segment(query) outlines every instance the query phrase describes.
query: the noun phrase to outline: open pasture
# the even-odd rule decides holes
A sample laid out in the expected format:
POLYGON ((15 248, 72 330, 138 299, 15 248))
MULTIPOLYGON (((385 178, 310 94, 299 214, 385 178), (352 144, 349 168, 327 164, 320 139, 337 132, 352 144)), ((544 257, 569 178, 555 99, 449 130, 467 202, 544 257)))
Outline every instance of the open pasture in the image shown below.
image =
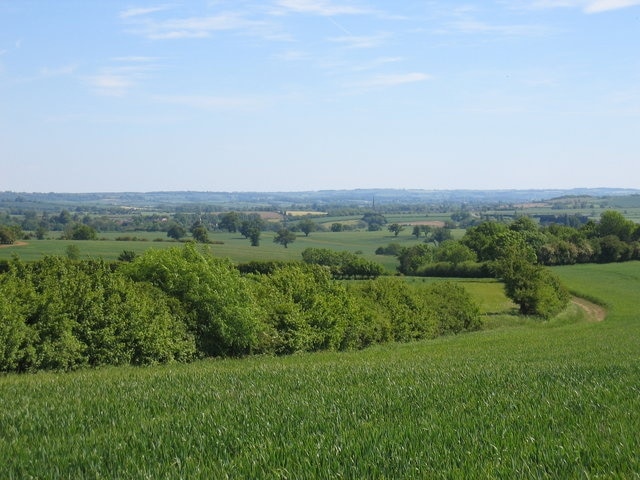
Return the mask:
MULTIPOLYGON (((360 254, 363 258, 381 263, 389 272, 394 272, 397 262, 396 257, 376 255, 375 249, 393 242, 407 247, 421 242, 407 232, 403 232, 396 238, 387 230, 377 232, 359 231, 333 232, 313 232, 307 237, 299 233, 294 243, 289 244, 287 248, 273 242, 274 232, 262 232, 259 247, 252 247, 247 239, 243 238, 239 233, 213 232, 209 234, 211 244, 206 246, 217 256, 229 258, 235 262, 247 262, 253 260, 301 260, 301 251, 310 247, 344 250, 360 254)), ((71 244, 78 246, 81 258, 92 257, 101 257, 107 260, 115 260, 123 250, 130 250, 139 254, 150 248, 167 248, 178 244, 170 239, 162 232, 111 232, 98 235, 105 240, 74 241, 70 240, 28 240, 26 245, 17 245, 0 248, 0 259, 9 259, 15 254, 25 261, 34 260, 46 255, 65 255, 66 248, 71 244), (145 241, 116 241, 115 237, 136 237, 145 241), (163 241, 153 241, 160 238, 163 241)))
MULTIPOLYGON (((604 322, 587 322, 578 315, 542 323, 531 320, 475 333, 416 343, 381 346, 358 352, 309 354, 277 358, 263 357, 144 368, 110 368, 66 374, 8 375, 0 377, 0 453, 4 478, 520 478, 635 478, 640 470, 640 390, 640 317, 634 305, 640 286, 640 263, 566 267, 556 270, 574 290, 607 304, 610 314, 604 322)), ((499 288, 477 284, 477 290, 496 290, 484 309, 499 313, 499 288)))

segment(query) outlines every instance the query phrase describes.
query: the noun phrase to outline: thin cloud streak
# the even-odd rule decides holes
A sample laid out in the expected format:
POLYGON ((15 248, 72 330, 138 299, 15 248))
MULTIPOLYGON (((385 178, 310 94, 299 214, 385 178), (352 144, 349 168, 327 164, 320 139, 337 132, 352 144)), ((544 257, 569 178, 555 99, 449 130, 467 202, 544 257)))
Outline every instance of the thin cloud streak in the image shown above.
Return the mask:
POLYGON ((640 5, 640 0, 537 0, 531 4, 532 7, 537 8, 579 8, 583 10, 583 12, 590 14, 600 13, 627 8, 640 5))
POLYGON ((232 12, 227 12, 216 15, 198 17, 178 18, 159 21, 151 19, 146 19, 141 22, 133 22, 133 28, 132 32, 153 40, 191 38, 206 38, 211 36, 215 32, 238 30, 255 28, 265 26, 264 22, 251 20, 248 19, 241 14, 232 12))
POLYGON ((159 103, 170 104, 198 109, 211 110, 253 110, 265 107, 271 103, 268 99, 258 97, 244 96, 235 97, 231 96, 186 95, 156 95, 151 98, 159 103))
POLYGON ((40 71, 41 76, 46 77, 55 77, 71 75, 76 71, 77 67, 76 65, 68 65, 64 66, 55 68, 43 67, 40 71))
POLYGON ((392 87, 407 84, 426 81, 433 78, 431 75, 419 72, 411 72, 413 73, 395 74, 385 74, 377 75, 365 81, 355 84, 354 87, 367 88, 379 88, 392 87))
POLYGON ((600 0, 589 3, 585 10, 588 13, 599 13, 608 11, 613 10, 621 9, 630 7, 640 5, 640 0, 600 0))
POLYGON ((521 24, 505 25, 495 25, 476 20, 460 20, 449 23, 449 29, 459 33, 472 34, 492 34, 506 36, 532 36, 543 35, 549 32, 548 28, 542 26, 521 24))
POLYGON ((302 13, 313 14, 323 16, 369 14, 370 10, 348 5, 340 5, 324 0, 277 0, 276 5, 287 11, 298 13, 302 13))
POLYGON ((173 7, 169 5, 158 5, 160 6, 153 7, 129 8, 120 12, 120 18, 129 18, 143 16, 154 13, 167 10, 173 7))
POLYGON ((87 78, 87 81, 94 91, 100 95, 121 97, 125 95, 129 89, 135 85, 135 84, 128 76, 106 73, 93 76, 87 78))
POLYGON ((111 60, 117 63, 101 69, 98 74, 86 77, 86 81, 94 92, 100 95, 121 97, 126 95, 132 88, 137 86, 142 80, 148 78, 150 72, 160 69, 159 65, 154 62, 158 59, 152 57, 148 57, 126 56, 128 57, 117 57, 111 60))
POLYGON ((387 34, 376 34, 378 35, 364 36, 351 36, 335 37, 328 39, 332 42, 343 44, 346 48, 361 49, 379 47, 390 36, 387 34))

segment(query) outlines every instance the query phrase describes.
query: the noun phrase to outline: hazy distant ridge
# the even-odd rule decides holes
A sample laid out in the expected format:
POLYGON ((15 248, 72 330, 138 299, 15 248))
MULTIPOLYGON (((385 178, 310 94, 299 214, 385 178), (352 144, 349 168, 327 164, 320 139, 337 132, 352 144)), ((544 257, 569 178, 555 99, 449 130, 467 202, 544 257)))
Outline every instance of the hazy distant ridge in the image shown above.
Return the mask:
POLYGON ((140 206, 144 205, 204 203, 209 204, 262 204, 275 205, 298 204, 331 204, 338 203, 369 204, 375 202, 379 204, 396 203, 479 202, 523 202, 542 201, 564 196, 584 196, 599 197, 633 195, 640 195, 640 189, 606 188, 483 190, 443 190, 388 189, 329 190, 288 192, 211 192, 189 191, 127 192, 65 193, 50 192, 46 193, 0 191, 0 202, 28 202, 85 203, 107 205, 119 205, 140 206))

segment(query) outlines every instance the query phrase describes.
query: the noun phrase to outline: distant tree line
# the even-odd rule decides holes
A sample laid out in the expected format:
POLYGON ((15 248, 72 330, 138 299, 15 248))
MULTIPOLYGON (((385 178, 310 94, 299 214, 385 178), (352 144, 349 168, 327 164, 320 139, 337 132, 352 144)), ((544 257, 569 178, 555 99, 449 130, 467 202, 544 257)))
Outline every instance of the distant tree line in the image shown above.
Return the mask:
POLYGON ((395 251, 399 261, 398 271, 406 275, 467 277, 481 277, 494 276, 504 281, 507 295, 519 305, 522 313, 550 317, 554 315, 566 305, 568 295, 556 277, 543 266, 564 265, 595 262, 603 263, 640 260, 640 225, 626 219, 617 211, 610 210, 602 213, 599 222, 588 221, 574 226, 555 224, 541 226, 529 217, 520 217, 509 224, 486 221, 469 228, 459 241, 448 239, 440 243, 432 242, 398 249, 391 244, 381 249, 379 253, 395 251))

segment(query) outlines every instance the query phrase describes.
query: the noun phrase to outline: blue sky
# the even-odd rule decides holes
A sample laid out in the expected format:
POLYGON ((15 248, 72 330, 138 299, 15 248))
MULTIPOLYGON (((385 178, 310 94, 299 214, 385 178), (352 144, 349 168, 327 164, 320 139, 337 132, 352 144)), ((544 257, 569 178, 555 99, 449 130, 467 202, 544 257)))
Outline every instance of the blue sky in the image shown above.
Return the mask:
POLYGON ((363 0, 165 1, 0 0, 0 190, 49 192, 192 190, 221 191, 288 191, 361 188, 494 189, 599 187, 640 188, 640 0, 509 0, 456 2, 363 0))

